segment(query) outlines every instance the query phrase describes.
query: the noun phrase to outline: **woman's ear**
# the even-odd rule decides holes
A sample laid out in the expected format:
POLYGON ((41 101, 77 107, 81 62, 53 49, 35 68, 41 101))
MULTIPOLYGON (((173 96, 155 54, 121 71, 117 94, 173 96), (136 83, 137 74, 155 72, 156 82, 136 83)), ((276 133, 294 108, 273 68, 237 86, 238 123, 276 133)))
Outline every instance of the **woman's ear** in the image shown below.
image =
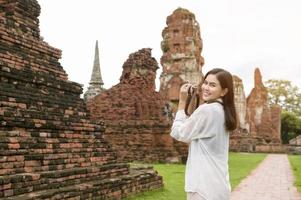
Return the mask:
POLYGON ((226 89, 223 89, 221 93, 221 97, 224 97, 228 92, 228 88, 224 88, 226 89))

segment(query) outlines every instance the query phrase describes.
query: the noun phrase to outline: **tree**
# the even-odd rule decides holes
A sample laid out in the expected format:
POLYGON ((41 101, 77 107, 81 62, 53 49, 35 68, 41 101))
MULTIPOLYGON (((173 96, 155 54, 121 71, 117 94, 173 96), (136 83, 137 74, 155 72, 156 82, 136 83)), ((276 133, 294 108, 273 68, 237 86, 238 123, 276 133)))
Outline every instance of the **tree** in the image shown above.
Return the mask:
POLYGON ((288 144, 289 140, 301 134, 301 118, 292 112, 284 111, 281 115, 281 135, 282 143, 287 144, 288 144))
POLYGON ((297 86, 293 86, 290 81, 286 80, 282 80, 270 79, 272 80, 268 80, 265 84, 268 90, 269 96, 269 101, 270 105, 276 104, 280 105, 282 109, 291 112, 295 113, 300 116, 301 116, 301 92, 300 94, 299 89, 297 86))

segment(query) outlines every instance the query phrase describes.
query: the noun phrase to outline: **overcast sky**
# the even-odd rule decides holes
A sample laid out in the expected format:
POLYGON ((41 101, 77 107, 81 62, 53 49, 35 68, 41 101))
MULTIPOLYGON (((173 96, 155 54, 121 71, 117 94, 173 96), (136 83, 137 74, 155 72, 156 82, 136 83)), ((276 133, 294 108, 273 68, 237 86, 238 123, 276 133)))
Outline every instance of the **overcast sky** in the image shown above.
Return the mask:
POLYGON ((160 68, 157 72, 157 88, 159 88, 159 78, 161 71, 160 59, 162 52, 160 45, 162 38, 162 31, 166 25, 166 17, 179 7, 186 8, 196 15, 196 19, 200 25, 203 42, 203 50, 202 54, 205 59, 205 64, 203 68, 203 74, 215 67, 221 67, 240 77, 243 81, 247 96, 253 86, 253 74, 256 67, 260 68, 264 81, 271 79, 283 79, 292 81, 293 85, 301 87, 301 0, 295 0, 159 0, 148 1, 144 0, 112 0, 108 1, 98 0, 37 0, 41 6, 40 24, 41 36, 52 46, 62 50, 61 64, 69 76, 69 80, 77 82, 84 85, 84 91, 86 91, 91 75, 93 64, 95 43, 97 39, 99 44, 101 71, 105 89, 118 84, 122 71, 122 66, 130 54, 142 48, 152 48, 152 54, 159 64, 160 68))

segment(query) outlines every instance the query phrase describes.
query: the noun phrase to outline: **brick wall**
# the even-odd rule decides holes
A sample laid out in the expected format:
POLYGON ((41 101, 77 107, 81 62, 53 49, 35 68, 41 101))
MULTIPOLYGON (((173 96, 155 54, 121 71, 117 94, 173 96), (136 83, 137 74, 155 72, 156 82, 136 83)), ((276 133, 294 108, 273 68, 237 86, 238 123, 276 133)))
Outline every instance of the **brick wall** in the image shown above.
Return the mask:
POLYGON ((105 120, 107 127, 104 135, 117 151, 119 159, 127 161, 160 162, 179 161, 186 156, 187 151, 177 150, 174 145, 180 146, 185 144, 177 144, 169 135, 172 121, 172 117, 166 101, 160 93, 155 91, 155 82, 156 72, 158 65, 155 59, 151 55, 151 50, 146 48, 131 54, 123 66, 123 72, 120 79, 120 83, 105 91, 90 100, 87 104, 93 119, 105 120))
POLYGON ((128 164, 118 161, 116 153, 108 142, 103 137, 105 126, 102 120, 92 121, 84 103, 80 96, 82 89, 81 85, 68 80, 67 75, 58 60, 61 56, 61 51, 48 45, 39 35, 38 18, 40 7, 36 0, 11 0, 9 1, 0 1, 0 78, 1 82, 0 95, 0 199, 60 199, 75 198, 90 199, 94 198, 107 199, 113 198, 118 199, 139 192, 162 187, 162 178, 151 168, 130 169, 128 164))

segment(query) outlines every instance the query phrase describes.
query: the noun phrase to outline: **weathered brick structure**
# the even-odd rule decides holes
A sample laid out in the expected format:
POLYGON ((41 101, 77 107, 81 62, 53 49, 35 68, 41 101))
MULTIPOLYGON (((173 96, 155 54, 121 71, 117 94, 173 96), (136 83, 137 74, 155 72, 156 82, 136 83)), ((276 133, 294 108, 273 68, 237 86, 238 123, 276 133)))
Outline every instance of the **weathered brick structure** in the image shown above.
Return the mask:
POLYGON ((231 133, 230 138, 230 150, 237 151, 254 151, 253 146, 254 143, 255 145, 255 140, 251 137, 249 129, 249 124, 247 120, 247 104, 244 89, 244 87, 241 79, 235 75, 233 75, 234 91, 234 95, 236 111, 238 116, 238 125, 236 130, 231 133))
POLYGON ((103 119, 107 126, 105 134, 105 138, 111 142, 118 153, 118 157, 122 160, 129 161, 142 161, 146 162, 169 161, 179 161, 180 156, 177 152, 177 148, 182 148, 174 145, 171 137, 169 136, 171 123, 170 112, 167 103, 159 92, 155 92, 155 83, 156 71, 158 67, 157 61, 151 56, 151 49, 146 48, 131 54, 123 66, 123 72, 120 79, 120 83, 105 91, 98 95, 87 103, 92 118, 97 119, 103 119))
POLYGON ((262 82, 262 77, 260 71, 256 67, 254 75, 254 81, 255 85, 247 99, 247 107, 248 121, 250 125, 250 132, 251 136, 256 138, 257 142, 256 147, 256 151, 276 151, 281 150, 281 147, 277 147, 281 144, 280 129, 280 115, 281 109, 278 107, 270 107, 268 104, 268 91, 264 86, 262 82))
POLYGON ((178 8, 171 15, 167 17, 166 26, 162 32, 163 41, 161 43, 161 48, 163 52, 161 59, 161 64, 163 68, 162 73, 160 76, 160 91, 167 99, 169 101, 173 111, 175 111, 177 107, 180 86, 186 81, 188 81, 194 84, 198 84, 202 78, 202 67, 204 63, 204 59, 201 55, 202 47, 202 42, 199 25, 195 18, 194 14, 186 9, 178 8))
POLYGON ((103 122, 91 122, 86 106, 80 96, 82 89, 80 84, 68 81, 67 75, 58 61, 61 56, 61 51, 50 46, 42 40, 39 34, 39 24, 38 17, 40 13, 40 7, 36 0, 6 0, 0 2, 0 106, 0 199, 7 199, 93 199, 119 199, 138 192, 162 187, 162 179, 152 168, 130 169, 128 164, 117 161, 117 153, 112 149, 110 144, 103 139, 103 134, 105 130, 103 122))
POLYGON ((249 125, 246 118, 247 116, 247 104, 245 95, 244 88, 242 81, 240 78, 234 75, 233 75, 234 93, 235 104, 236 110, 238 116, 239 122, 238 128, 242 130, 244 132, 249 132, 249 125))
POLYGON ((254 87, 251 92, 247 99, 244 98, 244 93, 242 83, 239 78, 234 76, 235 96, 235 103, 239 120, 239 124, 238 129, 231 134, 230 149, 236 151, 246 151, 269 152, 279 152, 283 151, 283 147, 281 146, 280 129, 280 114, 281 110, 280 107, 270 107, 268 104, 268 91, 264 86, 262 82, 262 78, 260 72, 258 68, 256 68, 254 78, 254 87))

